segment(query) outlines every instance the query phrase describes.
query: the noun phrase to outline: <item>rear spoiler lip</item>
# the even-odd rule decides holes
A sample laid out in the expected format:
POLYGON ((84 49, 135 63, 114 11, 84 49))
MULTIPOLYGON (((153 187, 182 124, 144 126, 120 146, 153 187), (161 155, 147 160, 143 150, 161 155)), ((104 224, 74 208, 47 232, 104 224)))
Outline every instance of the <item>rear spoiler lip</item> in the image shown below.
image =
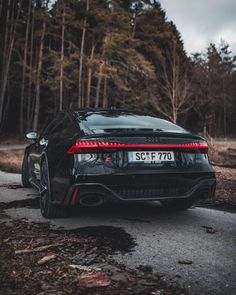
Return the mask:
MULTIPOLYGON (((94 134, 84 133, 85 134, 81 137, 84 139, 89 138, 95 138, 99 139, 100 138, 119 137, 124 137, 147 136, 145 137, 152 136, 162 137, 165 138, 170 137, 179 138, 194 139, 198 140, 207 141, 202 137, 201 136, 188 132, 184 133, 179 132, 179 133, 170 132, 162 131, 164 132, 157 131, 159 132, 153 132, 155 131, 149 132, 138 131, 136 132, 122 132, 102 133, 92 133, 94 134)), ((78 137, 82 138, 79 136, 78 136, 78 137)))

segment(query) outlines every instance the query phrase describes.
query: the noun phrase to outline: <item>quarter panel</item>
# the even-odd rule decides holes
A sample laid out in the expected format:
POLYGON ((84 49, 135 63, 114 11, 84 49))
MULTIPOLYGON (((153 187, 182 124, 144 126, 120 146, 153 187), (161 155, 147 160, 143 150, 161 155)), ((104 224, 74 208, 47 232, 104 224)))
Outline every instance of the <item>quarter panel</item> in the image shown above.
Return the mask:
POLYGON ((74 178, 71 172, 74 166, 74 159, 67 154, 69 147, 74 144, 75 140, 78 136, 79 132, 78 127, 66 117, 57 127, 52 134, 48 137, 48 145, 45 151, 46 155, 48 159, 52 198, 54 203, 61 203, 64 199, 66 194, 70 187, 74 182, 74 178))

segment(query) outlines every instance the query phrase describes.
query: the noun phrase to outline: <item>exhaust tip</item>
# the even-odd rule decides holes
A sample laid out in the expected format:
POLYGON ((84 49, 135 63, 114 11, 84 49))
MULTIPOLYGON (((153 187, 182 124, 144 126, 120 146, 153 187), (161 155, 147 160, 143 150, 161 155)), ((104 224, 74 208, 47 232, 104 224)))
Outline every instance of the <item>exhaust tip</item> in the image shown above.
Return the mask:
POLYGON ((102 196, 96 195, 86 195, 84 196, 79 199, 80 205, 88 207, 96 207, 102 205, 104 202, 104 200, 102 196))

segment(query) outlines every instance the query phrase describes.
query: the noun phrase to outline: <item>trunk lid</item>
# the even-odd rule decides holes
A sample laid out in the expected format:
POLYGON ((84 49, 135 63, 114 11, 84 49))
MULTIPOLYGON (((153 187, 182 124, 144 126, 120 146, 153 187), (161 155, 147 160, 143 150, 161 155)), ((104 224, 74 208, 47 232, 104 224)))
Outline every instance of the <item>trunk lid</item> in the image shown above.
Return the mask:
POLYGON ((132 132, 126 130, 122 132, 119 129, 119 132, 99 133, 95 134, 94 132, 86 135, 83 140, 78 141, 71 153, 91 154, 90 158, 94 159, 96 154, 98 160, 103 162, 107 167, 113 168, 130 170, 142 168, 145 169, 165 169, 170 170, 178 168, 193 168, 208 162, 207 151, 207 144, 204 139, 196 135, 189 133, 160 132, 142 131, 136 131, 132 130, 132 132), (84 144, 85 148, 76 150, 76 146, 83 146, 84 144))

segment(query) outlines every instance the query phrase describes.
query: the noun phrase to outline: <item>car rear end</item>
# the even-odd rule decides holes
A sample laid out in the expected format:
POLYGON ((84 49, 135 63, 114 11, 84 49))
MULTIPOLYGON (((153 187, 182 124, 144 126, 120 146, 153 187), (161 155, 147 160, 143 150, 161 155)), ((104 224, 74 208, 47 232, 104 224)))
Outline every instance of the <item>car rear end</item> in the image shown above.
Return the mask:
MULTIPOLYGON (((146 126, 140 121, 137 127, 132 120, 131 125, 120 126, 114 125, 114 119, 111 126, 107 123, 100 126, 90 124, 81 119, 80 123, 84 132, 84 136, 78 138, 66 153, 74 159, 73 170, 74 183, 70 188, 65 201, 72 205, 79 203, 89 206, 94 206, 109 201, 146 201, 182 199, 194 199, 205 198, 213 196, 215 189, 215 173, 208 160, 208 146, 206 141, 200 137, 189 133, 174 124, 165 121, 165 128, 156 125, 159 121, 162 126, 164 120, 154 121, 156 128, 153 128, 153 123, 146 126)), ((135 115, 136 120, 146 119, 146 117, 135 115)), ((121 117, 125 114, 117 115, 121 117)))

